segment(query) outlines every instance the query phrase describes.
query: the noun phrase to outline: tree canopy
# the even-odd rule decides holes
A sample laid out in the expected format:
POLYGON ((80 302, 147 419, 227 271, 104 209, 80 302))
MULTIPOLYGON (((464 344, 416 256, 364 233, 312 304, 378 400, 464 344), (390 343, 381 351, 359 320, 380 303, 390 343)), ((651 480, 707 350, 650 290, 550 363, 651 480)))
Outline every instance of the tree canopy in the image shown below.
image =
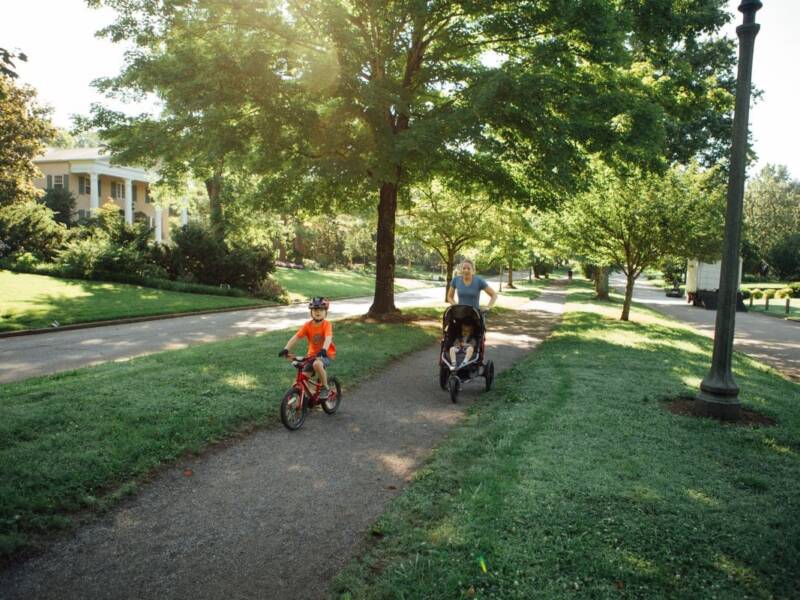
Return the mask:
POLYGON ((0 206, 35 199, 39 194, 33 184, 33 179, 38 176, 38 171, 32 161, 43 149, 45 144, 55 132, 49 120, 50 110, 36 103, 36 92, 28 86, 18 86, 10 77, 0 74, 0 206))
POLYGON ((100 84, 108 92, 158 95, 163 114, 130 118, 96 106, 93 119, 112 148, 128 159, 149 158, 173 174, 190 170, 206 180, 213 214, 227 171, 242 169, 261 177, 260 201, 274 205, 287 201, 377 207, 376 284, 372 314, 393 313, 395 221, 399 203, 413 186, 439 176, 453 176, 491 188, 496 196, 539 206, 552 205, 581 186, 589 152, 609 162, 632 163, 644 169, 663 169, 667 163, 704 153, 713 156, 728 133, 732 83, 732 46, 713 36, 726 19, 723 0, 659 0, 618 3, 579 0, 386 2, 213 0, 91 0, 89 4, 115 7, 120 17, 103 32, 113 40, 127 39, 137 44, 121 74, 100 84))

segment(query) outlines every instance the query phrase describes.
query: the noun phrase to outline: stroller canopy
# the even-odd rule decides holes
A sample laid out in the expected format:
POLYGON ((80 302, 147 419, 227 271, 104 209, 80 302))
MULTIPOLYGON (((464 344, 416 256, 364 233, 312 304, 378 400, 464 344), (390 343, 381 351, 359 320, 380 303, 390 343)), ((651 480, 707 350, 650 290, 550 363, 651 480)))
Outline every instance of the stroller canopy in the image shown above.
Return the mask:
POLYGON ((443 318, 442 327, 443 331, 448 331, 451 325, 455 323, 461 324, 466 322, 472 324, 476 332, 480 335, 484 334, 483 327, 483 323, 479 311, 469 305, 452 305, 446 309, 443 318))

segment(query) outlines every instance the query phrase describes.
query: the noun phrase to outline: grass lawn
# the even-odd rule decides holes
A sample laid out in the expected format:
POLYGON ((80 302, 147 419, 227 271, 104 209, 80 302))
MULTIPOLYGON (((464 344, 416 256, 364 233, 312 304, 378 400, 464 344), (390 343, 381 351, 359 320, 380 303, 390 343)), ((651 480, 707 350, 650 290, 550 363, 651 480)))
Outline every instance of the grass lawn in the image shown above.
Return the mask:
MULTIPOLYGON (((0 558, 30 543, 33 536, 71 525, 76 510, 103 508, 136 488, 136 481, 154 468, 187 452, 196 452, 215 442, 260 425, 280 426, 278 412, 281 398, 293 381, 294 371, 288 362, 275 356, 295 330, 291 329, 198 346, 0 386, 0 558)), ((355 321, 336 322, 337 358, 330 371, 342 380, 346 401, 347 388, 371 375, 395 358, 437 340, 439 329, 411 324, 367 324, 355 321), (391 346, 375 342, 392 338, 391 346)), ((437 318, 441 311, 418 309, 415 314, 437 318)))
MULTIPOLYGON (((375 281, 374 277, 354 272, 345 271, 294 269, 278 267, 273 275, 287 291, 291 301, 303 301, 315 296, 324 296, 333 299, 337 298, 374 295, 375 281)), ((395 292, 405 291, 405 288, 395 285, 395 292)))
POLYGON ((712 420, 674 415, 664 410, 661 399, 695 394, 710 365, 711 341, 653 312, 635 308, 630 323, 618 321, 619 304, 592 306, 589 293, 574 285, 563 323, 535 354, 498 377, 496 389, 482 397, 418 473, 415 480, 372 527, 364 554, 339 575, 333 591, 340 598, 710 598, 797 598, 800 586, 800 387, 744 356, 736 354, 733 365, 744 405, 774 418, 779 425, 770 429, 724 425, 712 420))
MULTIPOLYGON (((509 289, 507 285, 507 279, 503 283, 502 295, 526 297, 530 299, 535 299, 540 295, 542 290, 548 286, 552 280, 544 278, 540 279, 534 279, 530 283, 527 278, 514 280, 515 289, 509 289)), ((500 287, 496 284, 491 284, 496 291, 500 287)))
POLYGON ((770 299, 769 304, 769 310, 766 312, 766 302, 764 298, 757 299, 753 298, 753 303, 751 307, 750 302, 750 298, 744 301, 749 311, 765 314, 782 318, 787 318, 793 320, 800 320, 800 298, 789 298, 790 304, 788 315, 786 312, 786 299, 782 298, 778 299, 774 298, 770 299))
POLYGON ((18 273, 0 270, 0 287, 3 291, 0 297, 0 331, 9 331, 47 327, 55 320, 64 325, 84 322, 242 306, 256 306, 268 303, 257 299, 174 292, 126 284, 96 282, 62 279, 48 276, 18 273))

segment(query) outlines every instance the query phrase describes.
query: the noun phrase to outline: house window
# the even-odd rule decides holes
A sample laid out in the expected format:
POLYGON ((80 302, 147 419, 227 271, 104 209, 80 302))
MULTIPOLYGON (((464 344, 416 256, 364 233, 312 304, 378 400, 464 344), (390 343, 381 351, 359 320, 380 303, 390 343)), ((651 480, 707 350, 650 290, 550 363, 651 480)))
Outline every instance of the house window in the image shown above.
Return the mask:
POLYGON ((150 194, 150 190, 148 186, 145 191, 145 204, 149 204, 153 203, 153 200, 150 194))
POLYGON ((132 190, 132 202, 135 204, 137 201, 137 195, 138 197, 137 190, 138 192, 137 187, 134 183, 131 188, 132 190))
POLYGON ((111 197, 114 199, 125 199, 124 185, 123 183, 115 182, 111 182, 111 197))
POLYGON ((91 191, 91 178, 87 176, 79 176, 78 180, 79 182, 79 194, 90 195, 91 191))
POLYGON ((53 176, 53 188, 55 189, 59 189, 64 187, 64 176, 62 175, 57 175, 53 176))

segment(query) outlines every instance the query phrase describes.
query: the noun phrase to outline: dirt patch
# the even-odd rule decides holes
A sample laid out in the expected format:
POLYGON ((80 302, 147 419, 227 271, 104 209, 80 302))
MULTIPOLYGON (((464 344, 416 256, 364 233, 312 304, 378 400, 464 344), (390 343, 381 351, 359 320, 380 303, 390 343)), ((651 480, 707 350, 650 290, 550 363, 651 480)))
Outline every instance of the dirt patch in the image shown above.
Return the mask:
MULTIPOLYGON (((767 416, 752 410, 741 408, 739 420, 734 421, 715 419, 723 424, 730 425, 752 427, 772 427, 777 424, 775 420, 767 416)), ((682 396, 677 398, 664 400, 662 403, 663 408, 669 412, 676 415, 698 418, 715 418, 713 417, 695 415, 695 402, 693 397, 682 396)))

